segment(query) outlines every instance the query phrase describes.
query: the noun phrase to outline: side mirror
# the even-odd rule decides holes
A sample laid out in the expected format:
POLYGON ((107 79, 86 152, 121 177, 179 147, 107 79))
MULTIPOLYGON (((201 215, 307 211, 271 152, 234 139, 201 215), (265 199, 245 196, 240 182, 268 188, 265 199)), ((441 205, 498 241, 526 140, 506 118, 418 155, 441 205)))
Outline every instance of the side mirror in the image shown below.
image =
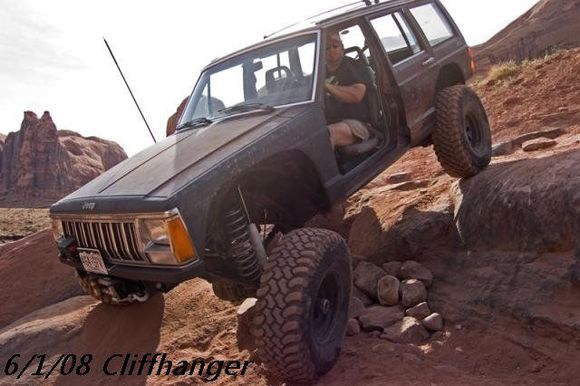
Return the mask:
POLYGON ((260 61, 252 63, 252 71, 255 72, 259 71, 259 70, 263 69, 263 65, 262 61, 260 61))

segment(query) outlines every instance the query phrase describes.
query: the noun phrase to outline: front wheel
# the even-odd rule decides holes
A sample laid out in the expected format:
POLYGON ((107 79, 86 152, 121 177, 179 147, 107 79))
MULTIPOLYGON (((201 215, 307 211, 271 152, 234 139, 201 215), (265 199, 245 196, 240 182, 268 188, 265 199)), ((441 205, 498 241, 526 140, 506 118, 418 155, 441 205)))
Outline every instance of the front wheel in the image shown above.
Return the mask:
POLYGON ((345 332, 351 288, 351 262, 349 250, 341 236, 334 232, 320 229, 306 228, 295 230, 285 235, 274 250, 265 266, 257 294, 256 313, 253 322, 258 354, 271 374, 288 382, 311 383, 332 368, 339 356, 345 332))
POLYGON ((450 175, 456 177, 469 177, 478 173, 489 164, 491 157, 491 136, 489 124, 485 109, 476 93, 466 85, 457 85, 445 89, 439 92, 436 98, 436 126, 433 133, 434 148, 438 159, 444 170, 450 175))

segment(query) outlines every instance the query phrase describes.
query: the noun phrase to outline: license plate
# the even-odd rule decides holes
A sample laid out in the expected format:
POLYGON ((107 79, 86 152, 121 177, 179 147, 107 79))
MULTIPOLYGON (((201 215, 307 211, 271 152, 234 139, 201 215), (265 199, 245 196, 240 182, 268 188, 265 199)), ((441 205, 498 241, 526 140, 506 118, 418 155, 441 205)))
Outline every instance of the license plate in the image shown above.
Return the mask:
POLYGON ((107 269, 104 263, 103 259, 99 250, 91 249, 83 249, 79 248, 78 250, 80 259, 83 266, 86 271, 96 273, 108 275, 107 269))

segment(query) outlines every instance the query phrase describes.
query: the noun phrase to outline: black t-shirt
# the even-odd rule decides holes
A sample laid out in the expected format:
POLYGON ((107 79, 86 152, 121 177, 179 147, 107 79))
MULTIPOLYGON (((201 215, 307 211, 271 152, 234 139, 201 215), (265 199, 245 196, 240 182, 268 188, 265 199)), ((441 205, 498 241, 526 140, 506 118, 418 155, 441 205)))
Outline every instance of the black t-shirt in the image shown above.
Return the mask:
MULTIPOLYGON (((331 95, 327 95, 326 102, 326 116, 328 123, 334 123, 346 119, 355 119, 364 122, 369 122, 369 115, 367 105, 367 94, 365 91, 365 95, 362 101, 358 103, 345 103, 339 101, 331 95)), ((359 64, 353 59, 345 56, 340 65, 334 73, 327 72, 327 81, 334 85, 347 86, 359 83, 365 85, 368 91, 368 86, 359 64)))

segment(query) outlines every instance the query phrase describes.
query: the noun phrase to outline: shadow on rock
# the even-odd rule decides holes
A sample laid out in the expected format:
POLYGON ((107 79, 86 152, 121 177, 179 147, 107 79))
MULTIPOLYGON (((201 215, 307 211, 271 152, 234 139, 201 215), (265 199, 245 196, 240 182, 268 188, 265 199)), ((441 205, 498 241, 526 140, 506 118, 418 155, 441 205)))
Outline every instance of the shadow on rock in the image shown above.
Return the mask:
MULTIPOLYGON (((161 322, 164 312, 164 299, 162 295, 156 295, 147 302, 123 307, 118 307, 100 304, 90 297, 86 296, 74 297, 36 311, 0 330, 0 357, 7 360, 16 354, 20 354, 18 365, 22 366, 34 355, 44 355, 44 363, 40 370, 45 376, 54 363, 60 363, 45 381, 44 376, 32 375, 34 370, 24 372, 19 381, 28 384, 36 383, 61 384, 86 384, 119 383, 137 385, 145 384, 146 377, 134 374, 130 376, 120 376, 125 355, 130 353, 130 360, 133 354, 151 353, 156 351, 160 341, 161 322), (85 375, 75 373, 84 362, 89 365, 88 371, 85 375), (115 354, 121 354, 109 361, 108 371, 114 375, 105 375, 105 362, 115 354), (69 375, 58 375, 63 372, 69 375), (64 358, 68 358, 64 364, 64 358)), ((40 365, 40 358, 36 357, 31 368, 37 369, 40 365)), ((0 385, 5 381, 14 382, 14 377, 2 378, 3 373, 0 377, 0 385)))
POLYGON ((364 207, 353 223, 349 237, 349 246, 353 254, 366 256, 372 261, 379 264, 389 261, 424 260, 424 255, 434 248, 452 244, 455 232, 453 225, 453 210, 446 200, 441 200, 436 203, 425 208, 421 208, 415 205, 407 207, 400 207, 391 212, 383 212, 379 209, 370 206, 364 207))
POLYGON ((56 384, 66 385, 71 384, 93 384, 104 381, 108 383, 119 383, 135 385, 145 385, 147 374, 138 374, 139 362, 135 366, 131 375, 130 372, 132 362, 139 359, 146 353, 155 353, 159 344, 161 323, 164 311, 164 298, 162 294, 157 294, 145 303, 140 303, 127 306, 112 306, 101 303, 94 307, 85 319, 83 327, 70 350, 77 353, 78 358, 86 353, 92 354, 91 371, 86 376, 69 378, 61 376, 57 379, 56 384))

